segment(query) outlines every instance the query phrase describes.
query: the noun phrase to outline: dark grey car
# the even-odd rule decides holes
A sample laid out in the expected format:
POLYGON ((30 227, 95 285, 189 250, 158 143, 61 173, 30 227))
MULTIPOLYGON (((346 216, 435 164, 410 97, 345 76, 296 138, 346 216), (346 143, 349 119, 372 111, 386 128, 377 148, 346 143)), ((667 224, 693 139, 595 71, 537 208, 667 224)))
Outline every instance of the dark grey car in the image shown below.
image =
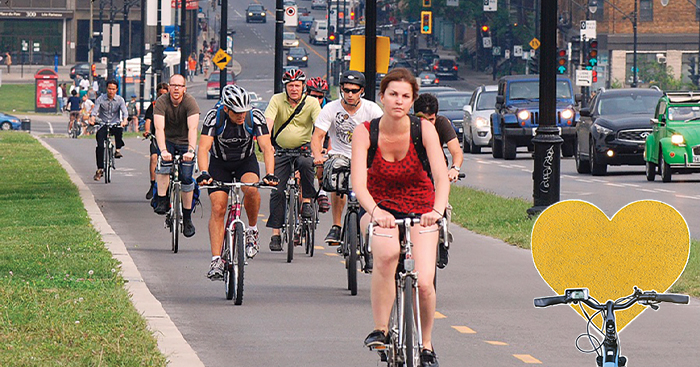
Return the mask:
POLYGON ((266 9, 262 5, 256 4, 250 4, 246 10, 246 23, 259 22, 266 23, 266 9))

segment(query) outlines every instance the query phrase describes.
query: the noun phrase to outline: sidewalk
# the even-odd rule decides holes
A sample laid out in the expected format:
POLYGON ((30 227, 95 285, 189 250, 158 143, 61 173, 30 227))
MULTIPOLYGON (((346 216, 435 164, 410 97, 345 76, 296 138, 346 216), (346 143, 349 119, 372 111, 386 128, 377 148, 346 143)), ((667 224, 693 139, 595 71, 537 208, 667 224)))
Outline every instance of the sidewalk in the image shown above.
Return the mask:
MULTIPOLYGON (((0 70, 0 79, 3 84, 25 84, 34 83, 34 76, 37 71, 46 68, 54 70, 54 65, 25 65, 13 64, 11 68, 11 73, 7 74, 7 69, 3 64, 0 70)), ((67 82, 71 82, 70 75, 70 70, 73 65, 68 65, 64 66, 58 66, 59 83, 67 82)))

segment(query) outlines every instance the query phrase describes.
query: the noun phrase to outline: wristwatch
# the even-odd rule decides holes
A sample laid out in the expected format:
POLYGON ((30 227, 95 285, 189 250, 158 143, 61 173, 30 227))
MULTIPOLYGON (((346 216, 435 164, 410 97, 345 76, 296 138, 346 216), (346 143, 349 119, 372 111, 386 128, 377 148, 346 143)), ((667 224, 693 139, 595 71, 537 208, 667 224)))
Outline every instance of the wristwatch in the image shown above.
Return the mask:
POLYGON ((189 148, 188 151, 188 153, 193 153, 194 155, 195 151, 193 148, 189 148))
POLYGON ((461 172, 461 168, 454 165, 450 167, 450 169, 454 169, 458 172, 461 172))

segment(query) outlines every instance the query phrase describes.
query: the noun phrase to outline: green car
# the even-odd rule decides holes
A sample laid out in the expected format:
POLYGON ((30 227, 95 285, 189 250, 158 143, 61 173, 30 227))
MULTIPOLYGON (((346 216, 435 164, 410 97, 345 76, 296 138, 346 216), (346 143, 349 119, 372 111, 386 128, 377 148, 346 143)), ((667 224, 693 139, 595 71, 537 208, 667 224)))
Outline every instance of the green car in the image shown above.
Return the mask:
POLYGON ((646 163, 646 176, 648 181, 654 181, 656 173, 660 175, 663 182, 670 182, 673 173, 687 173, 700 172, 700 93, 694 92, 667 92, 660 98, 655 111, 655 118, 650 119, 654 130, 646 139, 644 156, 646 163))

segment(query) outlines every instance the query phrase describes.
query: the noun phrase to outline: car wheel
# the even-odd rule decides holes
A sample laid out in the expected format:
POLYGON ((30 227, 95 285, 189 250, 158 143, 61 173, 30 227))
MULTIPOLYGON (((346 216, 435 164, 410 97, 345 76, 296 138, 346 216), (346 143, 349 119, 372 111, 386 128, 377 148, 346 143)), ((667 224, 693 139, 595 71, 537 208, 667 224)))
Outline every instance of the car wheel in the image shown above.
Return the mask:
POLYGON ((594 149, 593 142, 591 142, 589 149, 590 166, 591 172, 593 176, 602 176, 606 175, 607 171, 607 164, 599 162, 596 158, 597 155, 594 149))
POLYGON ((494 134, 493 129, 491 130, 493 139, 492 148, 492 154, 493 158, 502 158, 503 149, 502 146, 502 140, 499 140, 494 134))
POLYGON ((645 172, 647 181, 652 182, 655 180, 656 170, 657 170, 657 166, 654 162, 646 161, 645 172))
POLYGON ((574 145, 573 141, 569 140, 565 140, 562 145, 561 148, 562 156, 565 157, 572 157, 574 154, 574 145))
POLYGON ((0 130, 10 130, 12 129, 12 125, 8 122, 3 122, 0 126, 0 130))
POLYGON ((512 138, 508 138, 506 134, 502 134, 502 143, 503 153, 502 155, 505 160, 515 160, 517 153, 517 146, 515 142, 514 142, 512 138))
POLYGON ((664 182, 671 182, 672 174, 670 165, 666 162, 665 163, 664 157, 662 152, 660 150, 659 157, 659 161, 660 175, 663 183, 664 182))
POLYGON ((578 143, 574 141, 574 156, 577 172, 581 174, 585 174, 590 173, 590 165, 589 161, 585 160, 581 157, 581 151, 578 147, 578 143))

